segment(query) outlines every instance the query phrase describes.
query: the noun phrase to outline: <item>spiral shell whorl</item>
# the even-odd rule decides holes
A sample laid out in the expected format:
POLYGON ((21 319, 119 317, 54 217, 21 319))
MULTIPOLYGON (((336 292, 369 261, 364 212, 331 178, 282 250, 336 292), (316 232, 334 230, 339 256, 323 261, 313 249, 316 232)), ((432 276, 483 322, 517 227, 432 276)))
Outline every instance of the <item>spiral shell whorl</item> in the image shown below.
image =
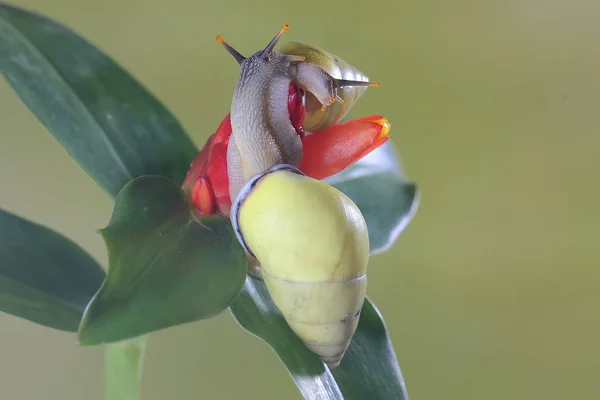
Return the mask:
POLYGON ((260 262, 264 279, 269 293, 291 328, 305 345, 332 368, 338 365, 346 350, 355 331, 366 293, 366 271, 369 254, 369 240, 365 221, 357 206, 345 195, 336 189, 320 181, 286 170, 276 170, 265 175, 256 183, 235 214, 244 243, 260 262))

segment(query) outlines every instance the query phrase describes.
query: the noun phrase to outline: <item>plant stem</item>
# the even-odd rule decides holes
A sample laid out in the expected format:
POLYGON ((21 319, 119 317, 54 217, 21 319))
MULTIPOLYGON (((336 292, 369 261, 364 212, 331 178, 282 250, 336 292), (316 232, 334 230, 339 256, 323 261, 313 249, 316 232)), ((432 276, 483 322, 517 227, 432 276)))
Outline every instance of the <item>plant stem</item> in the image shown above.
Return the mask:
POLYGON ((146 343, 146 336, 142 336, 134 339, 113 344, 106 346, 105 360, 106 400, 139 400, 140 387, 146 343))

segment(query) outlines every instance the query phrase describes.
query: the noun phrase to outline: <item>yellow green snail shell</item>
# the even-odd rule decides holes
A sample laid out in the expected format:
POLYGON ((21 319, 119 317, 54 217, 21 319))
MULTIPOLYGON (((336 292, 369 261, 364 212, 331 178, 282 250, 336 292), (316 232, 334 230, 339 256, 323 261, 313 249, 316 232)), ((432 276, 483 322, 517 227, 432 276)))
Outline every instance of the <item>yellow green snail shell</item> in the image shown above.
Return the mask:
POLYGON ((291 328, 307 347, 332 369, 339 364, 355 332, 366 293, 367 280, 366 273, 369 256, 369 240, 365 220, 358 208, 345 194, 321 181, 307 177, 293 166, 277 165, 249 181, 233 204, 232 220, 240 241, 260 262, 264 281, 272 298, 291 328))
MULTIPOLYGON (((304 122, 304 129, 308 132, 317 132, 328 128, 339 122, 348 112, 364 93, 368 87, 364 86, 356 87, 347 86, 338 89, 338 95, 343 99, 344 103, 335 102, 329 106, 325 110, 321 110, 321 105, 311 93, 307 93, 307 110, 304 122)), ((317 46, 298 42, 287 42, 281 46, 278 50, 281 54, 304 56, 306 62, 317 65, 334 78, 369 82, 368 77, 360 71, 342 59, 317 46)))

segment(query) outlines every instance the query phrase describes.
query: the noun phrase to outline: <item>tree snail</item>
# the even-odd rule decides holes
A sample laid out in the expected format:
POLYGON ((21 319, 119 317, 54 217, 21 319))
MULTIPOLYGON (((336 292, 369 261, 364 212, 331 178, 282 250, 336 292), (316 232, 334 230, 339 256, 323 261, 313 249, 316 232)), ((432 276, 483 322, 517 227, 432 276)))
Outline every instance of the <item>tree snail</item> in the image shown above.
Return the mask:
POLYGON ((304 127, 319 131, 337 123, 368 86, 378 86, 356 71, 321 49, 296 43, 283 48, 287 55, 273 50, 283 33, 290 28, 287 24, 265 48, 246 58, 226 43, 221 37, 217 38, 241 65, 240 75, 234 92, 230 115, 232 132, 227 150, 227 165, 231 206, 231 220, 239 240, 249 255, 257 259, 269 293, 291 328, 307 347, 332 369, 339 364, 355 332, 366 293, 366 272, 369 255, 369 240, 365 220, 359 209, 345 194, 321 181, 307 176, 298 169, 303 153, 302 134, 295 125, 294 114, 289 108, 290 88, 296 85, 307 93, 304 127))
POLYGON ((252 178, 242 189, 232 208, 232 221, 238 238, 247 251, 260 261, 262 276, 271 297, 290 327, 309 349, 331 368, 335 368, 339 364, 349 345, 357 327, 367 288, 366 272, 369 256, 369 241, 366 223, 358 207, 343 193, 322 181, 307 177, 292 165, 278 165, 252 178))

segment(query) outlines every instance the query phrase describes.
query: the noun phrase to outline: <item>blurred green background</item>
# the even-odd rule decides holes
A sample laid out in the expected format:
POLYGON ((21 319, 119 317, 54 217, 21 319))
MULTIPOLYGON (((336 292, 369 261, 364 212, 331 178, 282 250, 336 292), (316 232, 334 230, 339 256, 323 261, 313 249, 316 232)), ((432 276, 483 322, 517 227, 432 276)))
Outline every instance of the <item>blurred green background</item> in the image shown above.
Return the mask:
MULTIPOLYGON (((390 252, 372 258, 369 271, 369 293, 386 320, 412 399, 588 399, 600 397, 599 300, 600 250, 598 246, 600 149, 600 1, 559 0, 304 1, 300 2, 156 0, 22 0, 12 3, 52 16, 85 36, 127 68, 172 110, 200 147, 228 111, 239 67, 214 38, 219 32, 244 55, 263 47, 285 22, 293 26, 284 38, 317 44, 345 59, 382 84, 381 89, 371 89, 352 110, 351 117, 381 114, 392 120, 392 140, 400 151, 409 177, 421 184, 422 200, 417 216, 390 252)), ((112 211, 112 201, 95 185, 23 105, 5 81, 0 79, 0 206, 53 228, 77 241, 106 266, 105 248, 95 229, 106 226, 112 211)), ((215 319, 158 332, 149 339, 142 399, 300 399, 300 394, 268 346, 240 330, 227 311, 215 319)), ((76 337, 0 313, 0 399, 98 400, 103 398, 103 351, 98 348, 77 348, 76 337)))

